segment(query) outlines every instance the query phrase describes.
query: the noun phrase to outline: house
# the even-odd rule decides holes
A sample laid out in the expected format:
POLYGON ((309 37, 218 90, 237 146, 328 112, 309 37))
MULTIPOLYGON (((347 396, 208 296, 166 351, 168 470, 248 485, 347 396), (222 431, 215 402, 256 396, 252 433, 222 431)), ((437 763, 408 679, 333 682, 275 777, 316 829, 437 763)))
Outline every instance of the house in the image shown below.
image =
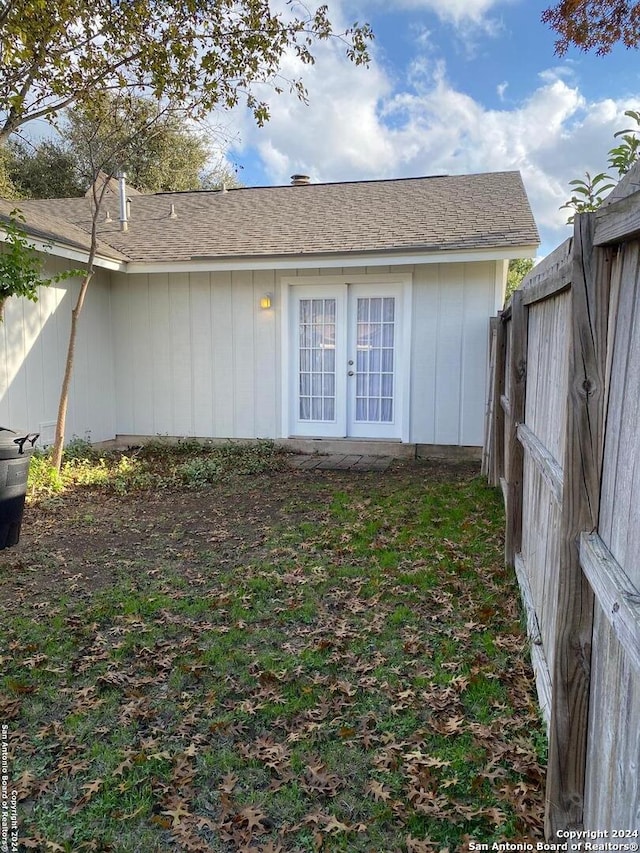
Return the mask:
MULTIPOLYGON (((145 195, 130 192, 121 206, 114 190, 100 211, 96 268, 81 321, 68 417, 68 434, 100 441, 165 435, 209 438, 356 439, 391 442, 402 453, 429 446, 479 449, 483 443, 489 318, 502 306, 509 258, 534 257, 539 238, 522 182, 517 171, 482 174, 317 184, 295 175, 293 185, 145 195)), ((40 431, 45 443, 51 442, 77 280, 69 280, 41 290, 39 303, 10 299, 0 331, 0 424, 40 431)), ((19 201, 33 244, 47 252, 48 270, 82 267, 90 247, 91 211, 89 198, 19 201)), ((14 203, 1 202, 0 213, 6 217, 14 203)))

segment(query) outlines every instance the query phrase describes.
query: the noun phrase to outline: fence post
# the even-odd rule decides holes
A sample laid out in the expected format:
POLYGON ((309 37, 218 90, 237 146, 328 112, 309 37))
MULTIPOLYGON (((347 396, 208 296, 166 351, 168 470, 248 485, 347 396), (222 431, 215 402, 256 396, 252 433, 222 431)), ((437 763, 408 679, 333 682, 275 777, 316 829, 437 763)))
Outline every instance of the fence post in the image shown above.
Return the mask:
POLYGON ((496 331, 494 369, 492 426, 492 466, 489 472, 490 481, 493 486, 500 486, 500 481, 504 473, 504 411, 502 407, 501 399, 505 391, 505 365, 506 345, 505 322, 501 314, 497 317, 496 331))
POLYGON ((517 426, 525 420, 525 412, 528 310, 524 304, 522 290, 516 290, 512 296, 511 307, 511 337, 509 401, 510 405, 508 445, 508 469, 505 473, 507 484, 507 514, 505 540, 505 563, 513 567, 515 563, 515 555, 521 550, 522 532, 523 479, 524 457, 524 450, 517 437, 517 426))
POLYGON ((490 317, 488 340, 488 351, 489 361, 487 383, 487 397, 485 413, 485 425, 483 450, 481 474, 491 482, 493 470, 494 447, 493 440, 493 424, 494 420, 493 409, 495 395, 494 390, 496 378, 495 364, 496 358, 496 328, 498 321, 498 317, 490 317))
POLYGON ((591 648, 593 625, 593 593, 581 569, 578 548, 580 532, 593 530, 598 524, 599 499, 605 408, 608 312, 609 308, 610 266, 608 252, 593 248, 594 215, 577 215, 574 228, 569 361, 569 393, 567 418, 559 576, 552 684, 552 701, 546 795, 545 831, 549 841, 556 841, 558 829, 580 829, 583 819, 591 648))

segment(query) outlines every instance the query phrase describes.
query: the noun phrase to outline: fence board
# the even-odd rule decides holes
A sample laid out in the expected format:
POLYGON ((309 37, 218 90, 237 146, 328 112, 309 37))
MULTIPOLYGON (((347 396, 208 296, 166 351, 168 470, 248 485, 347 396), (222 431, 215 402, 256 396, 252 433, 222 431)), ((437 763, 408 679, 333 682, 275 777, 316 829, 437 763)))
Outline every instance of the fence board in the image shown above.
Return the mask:
POLYGON ((541 707, 549 712, 549 756, 546 796, 545 835, 556 842, 558 829, 607 830, 640 829, 640 528, 640 195, 636 190, 640 176, 640 163, 633 178, 606 209, 577 217, 573 237, 530 273, 501 316, 506 351, 494 389, 493 436, 505 438, 500 458, 494 443, 493 469, 503 490, 506 509, 506 560, 514 564, 526 610, 532 657, 541 707), (513 436, 522 450, 521 468, 513 436))
POLYGON ((638 563, 640 508, 638 497, 640 486, 640 437, 637 426, 640 390, 640 253, 638 242, 629 242, 618 252, 611 303, 613 315, 609 325, 610 340, 608 393, 609 401, 605 443, 598 535, 581 537, 581 559, 599 602, 595 608, 590 712, 585 789, 585 826, 612 829, 621 827, 640 830, 640 638, 640 600, 636 597, 640 587, 640 567, 638 563))
POLYGON ((501 399, 505 385, 506 334, 505 323, 500 315, 496 327, 496 333, 494 397, 493 402, 493 414, 494 420, 492 432, 493 446, 492 485, 498 486, 504 472, 504 414, 501 407, 501 399))
POLYGON ((636 242, 626 248, 621 277, 621 293, 611 378, 609 384, 610 395, 602 490, 602 511, 599 526, 600 533, 607 546, 617 560, 629 572, 633 582, 640 587, 640 567, 637 559, 638 537, 637 528, 640 523, 640 503, 637 498, 637 469, 640 464, 640 445, 638 441, 638 418, 640 414, 640 297, 637 284, 640 271, 640 245, 636 242))
POLYGON ((528 369, 526 393, 526 424, 561 466, 564 460, 568 390, 568 356, 571 295, 565 292, 529 307, 528 352, 528 369))
POLYGON ((547 666, 552 667, 555 655, 558 583, 560 559, 561 508, 553 499, 550 488, 528 453, 525 457, 524 468, 523 519, 522 546, 521 554, 539 623, 547 666))
POLYGON ((587 765, 585 784, 584 829, 609 830, 619 830, 640 831, 640 683, 637 675, 601 608, 596 604, 594 618, 594 642, 592 664, 591 703, 592 712, 589 719, 587 765))
POLYGON ((597 526, 600 487, 602 434, 604 426, 604 397, 609 298, 608 278, 604 273, 605 255, 593 251, 594 215, 577 216, 574 232, 574 265, 572 277, 572 321, 569 363, 569 410, 564 468, 564 485, 560 571, 562 580, 558 585, 557 609, 562 618, 557 619, 555 653, 552 674, 553 691, 546 798, 546 830, 549 837, 555 837, 558 830, 581 824, 583 819, 591 644, 593 628, 593 593, 581 570, 576 543, 579 533, 597 526))
POLYGON ((508 446, 508 465, 506 472, 509 505, 508 520, 505 537, 505 554, 507 563, 513 566, 516 553, 521 550, 522 532, 523 464, 524 458, 522 446, 517 439, 517 425, 524 420, 525 410, 526 363, 527 355, 527 310, 523 304, 521 291, 515 291, 511 303, 512 311, 510 343, 510 354, 509 397, 510 413, 508 419, 508 434, 505 428, 505 440, 508 446))
POLYGON ((558 505, 562 505, 563 487, 563 471, 558 462, 525 424, 519 424, 517 428, 518 439, 547 484, 553 497, 558 505))
POLYGON ((580 562, 586 576, 594 592, 599 605, 610 624, 619 642, 640 675, 640 592, 608 549, 597 533, 583 533, 580 538, 580 562))
POLYGON ((497 334, 498 318, 491 318, 489 330, 489 343, 488 347, 489 357, 488 391, 485 415, 484 445, 483 449, 481 474, 492 480, 494 448, 492 424, 493 420, 493 408, 495 399, 494 386, 496 379, 495 363, 496 359, 497 334))
POLYGON ((540 707, 548 729, 550 724, 551 706, 551 682, 547 660, 544 651, 543 641, 536 613, 535 605, 530 587, 525 564, 522 556, 518 554, 515 559, 515 569, 518 580, 527 619, 527 631, 531 644, 531 655, 540 707))
POLYGON ((629 239, 640 234, 640 193, 637 192, 602 208, 595 214, 597 223, 594 236, 594 245, 601 246, 608 245, 629 239))
POLYGON ((548 298, 568 289, 571 285, 572 267, 572 258, 573 238, 569 238, 538 264, 532 270, 522 283, 524 305, 530 305, 548 298))

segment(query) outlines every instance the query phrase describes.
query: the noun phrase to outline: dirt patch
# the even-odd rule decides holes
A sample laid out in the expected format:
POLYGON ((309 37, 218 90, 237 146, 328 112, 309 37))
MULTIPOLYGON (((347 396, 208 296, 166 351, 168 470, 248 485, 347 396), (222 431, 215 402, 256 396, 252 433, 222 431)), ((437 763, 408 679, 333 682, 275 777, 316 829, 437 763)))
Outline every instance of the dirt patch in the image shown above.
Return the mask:
POLYGON ((450 463, 419 461, 394 461, 386 472, 303 470, 291 468, 272 474, 239 477, 200 489, 145 490, 119 495, 102 488, 79 487, 26 506, 19 545, 0 552, 0 595, 4 602, 32 600, 33 607, 44 606, 52 595, 81 600, 95 591, 111 586, 141 563, 177 561, 186 567, 206 561, 231 567, 261 558, 261 545, 280 527, 303 516, 311 522, 324 514, 337 487, 347 489, 356 477, 361 482, 371 481, 379 491, 391 493, 410 481, 455 482, 479 473, 475 463, 450 463))

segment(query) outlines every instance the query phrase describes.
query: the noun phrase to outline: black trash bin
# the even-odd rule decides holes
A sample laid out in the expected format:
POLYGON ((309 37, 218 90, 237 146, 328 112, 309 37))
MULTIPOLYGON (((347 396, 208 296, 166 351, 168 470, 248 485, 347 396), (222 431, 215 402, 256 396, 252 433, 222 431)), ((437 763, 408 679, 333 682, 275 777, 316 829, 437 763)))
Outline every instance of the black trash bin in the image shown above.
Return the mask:
POLYGON ((30 460, 38 433, 23 433, 0 427, 0 550, 18 544, 25 501, 30 460))

